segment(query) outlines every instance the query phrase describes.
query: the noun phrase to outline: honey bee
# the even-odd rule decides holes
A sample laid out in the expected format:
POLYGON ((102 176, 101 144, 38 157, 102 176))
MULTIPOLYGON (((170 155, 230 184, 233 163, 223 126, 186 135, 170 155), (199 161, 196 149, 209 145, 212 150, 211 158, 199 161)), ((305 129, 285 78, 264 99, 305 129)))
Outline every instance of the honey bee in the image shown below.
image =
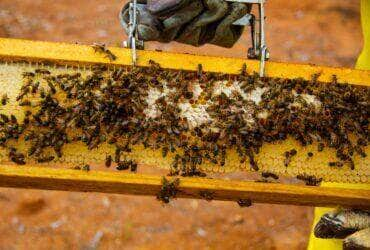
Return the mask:
POLYGON ((46 157, 41 157, 37 159, 38 163, 45 163, 53 161, 55 157, 53 156, 44 156, 46 157))
POLYGON ((252 206, 252 201, 249 199, 241 199, 237 200, 238 205, 241 207, 248 207, 252 206))
POLYGON ((298 152, 294 149, 293 149, 289 151, 286 151, 284 154, 285 158, 284 163, 285 167, 289 167, 288 166, 291 161, 293 156, 294 157, 297 153, 298 152))
POLYGON ((207 201, 212 201, 214 198, 214 192, 206 191, 206 190, 204 191, 200 191, 199 194, 201 197, 207 201))
POLYGON ((297 175, 297 177, 296 178, 305 182, 306 185, 311 186, 315 186, 319 185, 322 181, 322 178, 316 178, 315 176, 303 174, 301 175, 297 175))
POLYGON ((81 170, 89 172, 87 171, 90 171, 91 168, 90 165, 86 164, 81 168, 81 170))
POLYGON ((276 174, 269 172, 262 172, 262 174, 261 174, 263 178, 272 178, 276 180, 279 179, 279 175, 278 177, 276 174))
POLYGON ((24 165, 26 164, 25 159, 25 157, 23 153, 17 153, 15 148, 10 148, 9 157, 10 160, 15 163, 19 165, 24 165))
POLYGON ((105 162, 105 166, 108 168, 111 166, 112 162, 112 156, 111 155, 107 155, 106 158, 105 162))
POLYGON ((164 203, 169 203, 171 199, 176 198, 176 196, 179 191, 180 179, 178 178, 174 178, 176 179, 169 180, 164 177, 162 179, 162 185, 160 191, 157 195, 157 199, 163 202, 164 203))
POLYGON ((44 69, 37 69, 36 68, 35 73, 38 74, 50 75, 52 73, 48 70, 44 69))
POLYGON ((8 102, 9 100, 8 96, 6 95, 8 94, 3 94, 1 100, 1 104, 5 106, 8 102))
POLYGON ((93 48, 96 53, 100 53, 105 54, 106 57, 111 61, 115 61, 117 58, 110 50, 106 48, 105 44, 98 44, 96 43, 92 45, 93 48))

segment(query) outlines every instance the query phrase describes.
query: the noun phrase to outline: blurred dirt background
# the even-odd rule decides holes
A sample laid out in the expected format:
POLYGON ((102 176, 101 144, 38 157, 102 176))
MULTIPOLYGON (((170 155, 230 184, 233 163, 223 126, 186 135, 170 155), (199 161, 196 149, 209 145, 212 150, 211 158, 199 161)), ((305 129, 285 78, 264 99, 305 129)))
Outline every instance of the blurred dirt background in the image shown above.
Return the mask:
MULTIPOLYGON (((8 250, 15 249, 306 249, 313 211, 313 208, 289 206, 256 204, 249 208, 240 209, 237 204, 225 202, 212 202, 193 200, 177 200, 166 206, 162 205, 152 197, 139 197, 99 194, 0 189, 0 249, 8 250)), ((353 67, 362 45, 359 6, 359 1, 313 0, 269 0, 267 6, 267 43, 271 52, 271 60, 320 64, 338 66, 353 67)), ((89 44, 100 41, 109 45, 119 46, 125 37, 119 25, 117 16, 120 9, 125 1, 111 0, 63 0, 59 1, 43 0, 0 0, 0 37, 7 37, 89 44)), ((208 46, 197 48, 175 44, 163 44, 151 43, 146 48, 192 53, 233 57, 245 57, 250 35, 245 34, 242 40, 231 50, 208 46)), ((150 172, 160 174, 160 170, 146 169, 150 172)), ((242 177, 242 174, 233 174, 229 178, 242 177)))

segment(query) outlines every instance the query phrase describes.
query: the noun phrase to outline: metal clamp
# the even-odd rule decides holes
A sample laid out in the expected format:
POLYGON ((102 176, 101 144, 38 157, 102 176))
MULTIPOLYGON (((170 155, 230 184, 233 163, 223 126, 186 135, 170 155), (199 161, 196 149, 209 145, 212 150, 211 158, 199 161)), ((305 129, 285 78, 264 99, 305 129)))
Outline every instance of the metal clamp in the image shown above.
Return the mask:
MULTIPOLYGON (((269 59, 269 53, 267 47, 265 43, 265 23, 264 4, 266 0, 225 0, 231 2, 236 2, 250 4, 258 4, 259 10, 259 17, 257 18, 252 14, 248 14, 233 23, 234 25, 247 26, 251 26, 251 33, 252 47, 248 49, 247 57, 250 59, 260 59, 260 76, 263 77, 265 72, 265 61, 269 59), (258 29, 256 28, 258 24, 258 29)), ((128 29, 129 33, 127 41, 124 42, 124 46, 131 49, 132 60, 132 64, 135 66, 137 62, 137 49, 144 49, 144 41, 138 39, 138 33, 137 0, 132 0, 129 4, 129 18, 128 29)), ((122 11, 120 17, 122 23, 124 23, 122 15, 122 11)))
POLYGON ((252 47, 248 49, 247 57, 250 59, 260 59, 260 71, 259 73, 262 78, 265 72, 265 61, 269 59, 269 53, 265 41, 265 21, 264 4, 266 0, 226 0, 232 2, 237 2, 251 4, 258 4, 259 17, 257 18, 252 14, 248 14, 233 23, 234 25, 247 26, 251 26, 251 33, 252 47), (258 28, 256 27, 258 24, 258 28))
MULTIPOLYGON (((124 42, 124 47, 132 49, 131 50, 132 63, 134 67, 135 66, 137 62, 137 53, 136 48, 143 49, 144 47, 144 42, 138 39, 138 21, 137 12, 138 14, 137 7, 137 0, 132 0, 129 4, 129 19, 128 28, 129 32, 127 41, 124 42)), ((123 22, 123 17, 121 16, 120 16, 122 24, 123 22)), ((121 14, 122 16, 122 11, 121 14)))

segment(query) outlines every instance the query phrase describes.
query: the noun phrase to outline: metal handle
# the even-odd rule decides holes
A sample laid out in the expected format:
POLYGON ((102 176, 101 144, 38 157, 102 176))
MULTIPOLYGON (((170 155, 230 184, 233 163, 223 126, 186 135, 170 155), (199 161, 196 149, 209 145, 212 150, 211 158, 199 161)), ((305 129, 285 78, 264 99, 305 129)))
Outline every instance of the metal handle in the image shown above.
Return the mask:
POLYGON ((269 53, 266 45, 265 38, 265 15, 264 6, 265 0, 226 0, 232 2, 237 2, 251 4, 258 4, 259 16, 258 18, 251 14, 247 14, 247 15, 238 20, 233 23, 234 25, 251 26, 251 33, 252 47, 248 49, 247 57, 250 59, 260 59, 260 71, 259 73, 262 78, 265 73, 265 61, 269 59, 269 53), (258 30, 256 27, 258 23, 258 30))

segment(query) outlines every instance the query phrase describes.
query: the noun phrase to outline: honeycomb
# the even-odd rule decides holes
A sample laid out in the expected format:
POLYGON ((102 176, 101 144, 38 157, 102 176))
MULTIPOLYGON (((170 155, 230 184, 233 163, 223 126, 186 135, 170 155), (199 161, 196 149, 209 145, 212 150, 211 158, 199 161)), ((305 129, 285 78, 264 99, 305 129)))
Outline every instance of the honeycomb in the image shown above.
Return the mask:
MULTIPOLYGON (((269 143, 264 143, 254 158, 259 168, 258 172, 271 172, 279 175, 295 177, 301 174, 311 175, 322 178, 324 181, 354 183, 370 183, 370 168, 368 159, 357 154, 354 154, 352 159, 356 167, 352 170, 348 167, 329 167, 327 162, 333 162, 337 161, 336 152, 334 148, 326 147, 320 152, 317 151, 318 146, 317 142, 304 146, 292 137, 288 137, 286 140, 269 143), (283 163, 286 158, 285 153, 293 148, 298 152, 291 159, 288 166, 283 163), (313 157, 308 156, 310 152, 314 153, 313 157)), ((8 115, 13 114, 20 120, 24 119, 24 112, 33 108, 31 107, 20 106, 16 99, 24 83, 22 73, 27 72, 34 71, 39 68, 48 69, 53 75, 60 74, 68 74, 80 72, 83 77, 89 75, 92 71, 91 67, 86 66, 82 67, 65 67, 35 64, 20 62, 2 62, 0 65, 0 82, 2 87, 0 91, 0 95, 7 93, 10 102, 5 106, 1 106, 1 113, 8 115)), ((63 146, 63 156, 47 163, 39 163, 31 158, 27 160, 27 164, 46 166, 61 165, 67 168, 83 164, 89 164, 93 166, 97 164, 102 164, 105 160, 107 155, 114 155, 115 147, 107 143, 102 143, 96 148, 88 150, 85 144, 81 142, 77 142, 67 144, 63 146)), ((164 157, 161 149, 146 148, 142 145, 133 145, 130 152, 125 152, 124 157, 130 158, 141 164, 167 169, 172 169, 170 168, 176 153, 168 152, 168 156, 164 157)), ((213 164, 205 161, 199 165, 199 169, 207 173, 224 173, 238 171, 255 171, 251 167, 248 161, 241 163, 236 149, 227 149, 224 167, 219 164, 213 164)), ((0 164, 12 164, 9 160, 7 149, 0 148, 0 164)), ((20 140, 17 142, 13 142, 20 151, 25 150, 28 146, 27 142, 20 140)), ((364 151, 368 156, 370 152, 369 146, 365 146, 364 151)), ((32 101, 32 97, 27 98, 32 101)), ((116 70, 113 68, 108 70, 116 70)))

